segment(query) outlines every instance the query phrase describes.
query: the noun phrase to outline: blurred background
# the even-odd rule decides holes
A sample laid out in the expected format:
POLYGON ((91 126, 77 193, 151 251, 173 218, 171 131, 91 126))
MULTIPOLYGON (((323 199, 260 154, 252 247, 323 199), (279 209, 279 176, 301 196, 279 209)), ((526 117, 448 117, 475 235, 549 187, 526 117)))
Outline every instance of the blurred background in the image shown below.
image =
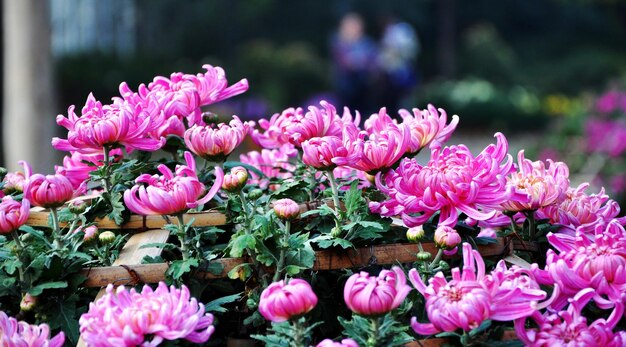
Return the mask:
MULTIPOLYGON (((613 145, 626 142, 626 130, 611 137, 602 136, 617 128, 626 129, 621 118, 626 112, 626 97, 621 96, 626 68, 626 2, 615 0, 472 0, 386 0, 214 1, 208 0, 3 0, 3 82, 2 106, 3 165, 15 168, 19 159, 29 159, 38 171, 50 172, 63 154, 52 152, 50 137, 65 135, 54 122, 56 114, 66 114, 70 104, 81 108, 90 92, 105 103, 118 93, 119 82, 126 81, 133 89, 158 75, 169 76, 171 72, 199 73, 204 63, 223 67, 231 84, 246 77, 250 84, 249 92, 221 103, 213 111, 225 115, 237 114, 244 119, 267 117, 290 106, 305 106, 326 98, 339 106, 347 105, 368 114, 386 105, 393 113, 399 108, 425 108, 429 102, 461 117, 457 140, 478 145, 491 142, 494 131, 502 131, 511 141, 527 148, 527 156, 567 161, 571 169, 608 187, 611 177, 602 179, 601 173, 620 159, 626 147, 615 149, 613 145), (608 113, 598 109, 598 101, 608 93, 616 93, 608 113), (596 131, 595 141, 610 140, 601 150, 594 149, 589 131, 596 131), (604 124, 590 130, 589 121, 604 124)), ((608 170, 614 176, 622 172, 626 165, 608 170)))

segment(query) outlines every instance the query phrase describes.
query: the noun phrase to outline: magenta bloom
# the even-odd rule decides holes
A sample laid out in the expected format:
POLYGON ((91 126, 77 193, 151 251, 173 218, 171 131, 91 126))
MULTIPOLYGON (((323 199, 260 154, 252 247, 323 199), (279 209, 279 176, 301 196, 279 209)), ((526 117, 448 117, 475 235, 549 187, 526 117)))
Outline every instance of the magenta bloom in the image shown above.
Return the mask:
POLYGON ((290 108, 285 110, 279 114, 274 114, 269 121, 264 119, 259 120, 259 125, 264 130, 264 134, 257 130, 252 133, 252 138, 256 143, 265 148, 278 148, 283 145, 290 143, 299 148, 304 141, 317 137, 330 136, 341 136, 343 124, 353 123, 359 123, 360 116, 357 114, 354 121, 347 108, 344 111, 344 115, 339 117, 334 106, 325 101, 320 102, 321 108, 314 106, 309 106, 308 111, 305 113, 302 108, 290 108))
POLYGON ((254 123, 252 122, 242 122, 237 116, 233 116, 233 120, 231 120, 229 124, 221 123, 216 127, 212 125, 202 126, 196 125, 186 131, 184 135, 185 145, 194 153, 199 156, 212 161, 222 161, 245 139, 254 123))
POLYGON ((305 164, 313 167, 319 170, 329 170, 334 168, 338 165, 334 164, 338 159, 345 163, 355 160, 357 155, 353 154, 350 154, 343 144, 342 139, 336 136, 326 136, 322 137, 315 137, 305 141, 301 144, 303 153, 302 160, 305 164))
POLYGON ((54 208, 62 206, 66 202, 73 198, 75 191, 70 181, 64 176, 59 174, 51 175, 35 174, 27 178, 27 181, 24 190, 24 198, 30 201, 31 205, 47 208, 54 208))
POLYGON ((365 272, 354 274, 348 279, 344 287, 344 300, 351 311, 362 316, 377 316, 386 314, 400 306, 411 289, 406 283, 406 278, 404 272, 399 267, 395 266, 390 270, 383 270, 379 273, 378 277, 374 277, 365 272))
POLYGON ((312 310, 316 305, 318 300, 309 283, 301 279, 291 279, 286 285, 284 280, 270 284, 261 294, 259 305, 259 312, 268 320, 277 323, 283 322, 301 316, 312 310))
POLYGON ((85 242, 91 241, 96 239, 98 235, 99 230, 97 226, 95 225, 90 225, 92 226, 85 227, 81 226, 75 229, 74 233, 82 232, 84 233, 83 240, 85 242))
POLYGON ((125 146, 127 150, 137 149, 147 151, 154 151, 162 147, 165 140, 150 138, 149 133, 162 124, 162 119, 156 119, 144 111, 140 105, 132 106, 128 102, 119 100, 110 105, 103 105, 90 94, 85 105, 82 110, 80 117, 75 114, 73 105, 69 108, 67 118, 61 115, 57 116, 57 123, 69 130, 67 139, 53 138, 52 143, 54 148, 64 151, 76 151, 87 154, 101 152, 104 146, 125 146))
POLYGON ((613 329, 620 319, 624 311, 622 302, 619 310, 615 310, 607 319, 598 319, 590 324, 581 312, 588 301, 595 295, 592 290, 586 290, 572 299, 567 310, 556 312, 548 312, 543 315, 536 311, 531 317, 539 329, 525 329, 526 318, 516 319, 515 324, 515 331, 519 339, 527 346, 533 347, 546 346, 571 346, 590 347, 601 346, 620 347, 626 345, 626 332, 613 333, 613 329))
POLYGON ((410 144, 410 130, 408 126, 404 125, 396 125, 393 123, 387 123, 387 129, 374 133, 369 133, 365 131, 359 131, 355 125, 349 124, 344 127, 343 136, 344 145, 352 156, 336 160, 336 164, 350 167, 373 175, 380 171, 384 171, 390 168, 404 156, 410 144), (356 160, 352 158, 356 155, 356 160))
POLYGON ((330 339, 325 339, 316 345, 316 347, 359 347, 357 343, 352 339, 347 338, 349 339, 344 339, 340 342, 336 342, 330 339))
POLYGON ((411 130, 411 139, 408 151, 412 153, 416 153, 427 146, 440 146, 448 140, 458 125, 459 119, 457 115, 453 115, 450 124, 446 125, 447 119, 447 113, 441 108, 437 109, 432 105, 429 104, 427 109, 421 110, 414 108, 412 116, 407 110, 400 110, 399 113, 403 119, 403 123, 408 125, 411 130))
POLYGON ((65 337, 63 332, 62 332, 50 339, 50 330, 48 324, 35 325, 31 325, 25 322, 19 321, 12 317, 8 317, 4 312, 0 311, 0 345, 10 347, 62 347, 65 341, 65 337))
POLYGON ((300 207, 295 201, 291 199, 286 198, 277 200, 273 203, 273 209, 278 217, 285 220, 297 218, 300 214, 300 207))
POLYGON ((297 156, 297 151, 292 145, 288 144, 278 149, 264 149, 260 151, 253 151, 240 155, 240 160, 241 162, 252 166, 260 170, 266 177, 260 177, 253 171, 250 172, 251 178, 250 183, 254 184, 258 184, 263 188, 267 187, 270 178, 288 178, 293 176, 292 172, 295 170, 295 166, 289 162, 290 158, 297 156))
MULTIPOLYGON (((71 155, 64 157, 62 166, 55 166, 55 172, 68 178, 75 190, 83 190, 86 188, 85 183, 90 177, 90 173, 97 170, 98 166, 103 166, 104 156, 101 150, 101 153, 85 154, 78 152, 71 152, 71 155), (94 165, 86 164, 90 163, 94 165)), ((121 158, 123 152, 119 149, 114 149, 110 151, 110 155, 121 158)))
POLYGON ((613 306, 615 302, 620 302, 622 296, 626 291, 626 233, 618 221, 614 220, 605 225, 596 225, 595 235, 591 237, 584 233, 578 233, 575 237, 565 234, 548 234, 548 239, 552 246, 557 249, 558 254, 550 249, 547 254, 545 272, 541 270, 535 270, 545 284, 557 283, 563 293, 553 305, 557 309, 561 309, 567 304, 567 300, 587 288, 594 289, 598 295, 594 298, 597 304, 605 308, 613 306))
POLYGON ((542 161, 532 162, 524 157, 524 152, 522 149, 518 155, 518 159, 519 171, 513 173, 507 177, 507 185, 516 193, 511 196, 510 200, 504 202, 501 207, 505 210, 514 212, 529 211, 533 211, 546 206, 559 203, 565 198, 569 185, 569 169, 564 163, 560 162, 555 163, 548 159, 549 165, 547 169, 542 161))
POLYGON ((206 203, 215 195, 221 186, 224 177, 222 169, 216 166, 216 180, 207 194, 201 199, 201 195, 205 192, 205 185, 199 181, 196 172, 195 160, 190 152, 185 152, 185 158, 187 165, 177 165, 175 174, 166 166, 162 164, 157 167, 162 176, 143 174, 136 179, 137 185, 124 192, 124 201, 127 207, 133 212, 142 215, 174 215, 206 203))
POLYGON ((145 285, 141 293, 137 293, 133 287, 128 291, 123 285, 114 290, 113 285, 108 284, 105 295, 94 303, 90 304, 88 312, 82 315, 79 321, 81 336, 89 346, 103 347, 157 346, 164 340, 173 340, 184 339, 194 343, 203 343, 207 341, 215 330, 213 323, 213 315, 205 312, 204 305, 191 298, 188 288, 183 285, 180 290, 171 285, 169 289, 164 282, 160 282, 156 290, 145 285))
POLYGON ((551 223, 558 224, 568 227, 574 230, 578 229, 586 233, 593 233, 595 226, 598 222, 604 223, 616 218, 620 211, 620 206, 606 195, 603 188, 598 194, 587 195, 584 191, 589 187, 589 183, 584 183, 575 188, 569 188, 563 201, 557 204, 544 207, 538 211, 539 218, 549 218, 551 223))
POLYGON ((489 319, 500 321, 508 321, 531 315, 539 308, 538 301, 546 298, 546 293, 540 289, 530 271, 517 268, 507 269, 503 262, 493 274, 486 276, 484 263, 478 251, 472 249, 468 243, 463 243, 463 270, 456 268, 452 269, 452 278, 449 282, 441 271, 429 280, 428 287, 424 283, 416 269, 411 269, 409 273, 410 280, 414 286, 426 299, 426 310, 430 323, 419 323, 415 317, 411 320, 411 325, 415 332, 422 335, 432 335, 443 331, 452 332, 461 329, 466 332, 479 327, 484 320, 489 319))
POLYGON ((7 234, 17 229, 26 223, 30 214, 30 204, 27 199, 23 199, 21 203, 15 200, 10 196, 5 196, 0 203, 0 234, 7 234))
POLYGON ((4 182, 3 191, 8 194, 15 192, 23 192, 24 186, 26 179, 24 173, 20 172, 10 172, 4 177, 3 182, 4 182))
POLYGON ((370 207, 386 216, 401 213, 404 221, 409 227, 425 224, 436 212, 440 211, 439 224, 452 227, 456 225, 460 210, 474 220, 487 220, 494 216, 502 203, 507 200, 511 194, 507 189, 505 177, 513 170, 512 159, 507 153, 509 144, 501 133, 496 133, 497 145, 491 144, 475 157, 471 153, 467 147, 463 145, 432 149, 431 158, 426 166, 422 166, 414 159, 404 159, 398 168, 389 172, 383 179, 377 175, 377 187, 389 196, 390 200, 378 204, 374 204, 370 207))
POLYGON ((222 189, 231 192, 237 192, 241 190, 246 184, 249 176, 247 171, 244 167, 240 166, 236 166, 231 169, 230 173, 224 175, 224 177, 222 185, 222 189))

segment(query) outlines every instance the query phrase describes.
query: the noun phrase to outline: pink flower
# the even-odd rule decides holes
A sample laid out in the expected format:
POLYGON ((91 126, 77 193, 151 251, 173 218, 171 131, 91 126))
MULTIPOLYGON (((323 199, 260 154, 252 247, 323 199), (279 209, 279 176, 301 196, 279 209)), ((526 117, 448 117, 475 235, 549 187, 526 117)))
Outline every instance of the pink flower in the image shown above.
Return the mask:
POLYGON ((233 117, 229 124, 221 123, 216 127, 212 125, 202 126, 196 125, 186 131, 184 135, 185 143, 190 150, 197 155, 211 161, 223 161, 236 147, 240 145, 255 123, 251 122, 243 122, 236 116, 233 117))
POLYGON ((507 190, 505 177, 513 170, 512 159, 507 153, 508 143, 502 134, 496 133, 497 144, 488 146, 475 158, 465 145, 431 149, 431 158, 426 166, 421 166, 416 160, 404 159, 398 168, 389 172, 383 179, 378 174, 376 183, 378 188, 391 199, 369 207, 386 216, 401 213, 404 221, 408 227, 425 224, 436 212, 440 212, 439 224, 452 227, 456 225, 460 210, 473 220, 486 220, 492 218, 497 212, 501 204, 509 198, 511 192, 507 190))
POLYGON ((154 139, 149 137, 149 133, 161 124, 162 120, 157 120, 142 110, 141 105, 133 106, 125 101, 119 101, 109 105, 103 105, 90 94, 85 105, 82 110, 80 117, 75 114, 73 105, 68 110, 68 118, 61 115, 57 116, 57 123, 69 130, 67 139, 53 138, 52 144, 55 149, 66 151, 76 151, 87 154, 101 152, 103 147, 124 145, 127 150, 137 149, 147 151, 155 151, 163 146, 165 139, 154 139))
POLYGON ((330 339, 325 339, 316 345, 316 347, 359 347, 357 343, 352 339, 347 338, 349 339, 344 339, 340 342, 336 342, 330 339))
POLYGON ((318 300, 310 285, 305 281, 301 279, 291 279, 286 285, 284 280, 270 284, 261 294, 259 305, 259 311, 266 319, 276 323, 283 322, 301 316, 312 310, 316 305, 318 300))
POLYGON ((273 203, 273 209, 278 217, 285 220, 297 218, 300 214, 300 206, 296 202, 291 199, 286 198, 284 199, 279 199, 273 203))
POLYGON ((383 270, 379 273, 378 277, 374 277, 365 272, 354 274, 348 279, 344 287, 344 300, 351 311, 357 314, 365 316, 376 316, 383 315, 399 307, 411 289, 406 283, 406 278, 404 272, 399 267, 395 266, 390 270, 383 270))
POLYGON ((137 293, 133 287, 128 291, 123 285, 114 290, 113 285, 109 284, 103 297, 90 304, 88 312, 82 315, 79 321, 81 336, 89 346, 98 347, 158 346, 164 340, 172 340, 185 339, 193 343, 203 343, 207 341, 215 330, 213 323, 213 316, 209 313, 205 313, 205 307, 194 298, 191 298, 188 288, 183 285, 180 290, 172 286, 168 288, 164 282, 160 282, 156 290, 145 285, 141 293, 137 293))
POLYGON ((374 133, 368 133, 365 131, 359 131, 355 125, 349 124, 344 127, 343 134, 344 145, 352 156, 336 160, 336 164, 350 167, 373 175, 380 171, 386 171, 398 162, 405 154, 410 144, 410 128, 404 124, 398 126, 393 123, 388 123, 387 129, 374 133))
POLYGON ((357 159, 353 152, 351 155, 343 145, 341 138, 334 136, 326 136, 322 137, 314 137, 301 143, 303 153, 302 160, 305 164, 313 167, 319 170, 327 170, 335 168, 337 166, 335 162, 341 159, 344 163, 357 159))
POLYGON ((545 207, 538 211, 539 218, 549 218, 551 223, 560 224, 574 229, 581 228, 580 230, 587 233, 593 233, 595 226, 598 222, 609 221, 617 217, 620 211, 620 206, 606 195, 603 188, 598 194, 587 195, 584 191, 589 187, 589 183, 582 183, 576 188, 569 188, 566 193, 564 200, 557 204, 545 207))
POLYGON ((443 331, 451 332, 461 329, 466 332, 476 328, 485 320, 490 319, 500 321, 508 321, 531 315, 538 309, 546 305, 537 305, 538 301, 546 298, 546 293, 540 290, 531 272, 517 268, 507 269, 503 262, 498 264, 499 268, 490 275, 485 276, 485 265, 478 251, 472 249, 468 243, 463 243, 463 270, 456 268, 452 269, 452 278, 449 282, 441 271, 429 280, 428 287, 424 283, 416 269, 411 269, 409 273, 410 280, 414 286, 426 299, 426 311, 430 323, 418 323, 416 317, 412 318, 411 325, 415 332, 422 335, 432 335, 443 331))
POLYGON ((231 192, 237 192, 241 190, 245 186, 248 179, 248 172, 244 167, 240 166, 236 166, 231 169, 230 173, 224 175, 224 179, 222 185, 222 189, 231 192))
POLYGON ((7 234, 17 229, 26 223, 30 214, 30 204, 28 200, 24 199, 20 202, 16 201, 10 196, 5 196, 0 203, 0 234, 7 234))
MULTIPOLYGON (((368 176, 364 171, 358 170, 345 166, 338 166, 333 169, 333 176, 338 180, 342 179, 345 182, 351 182, 354 180, 359 180, 358 188, 361 189, 369 187, 373 184, 370 180, 371 178, 373 182, 373 176, 368 176)), ((344 186, 339 189, 348 190, 350 186, 344 186)))
POLYGON ((538 329, 525 329, 526 318, 515 319, 515 331, 518 338, 527 346, 533 347, 546 346, 571 346, 590 347, 601 346, 620 347, 626 345, 626 332, 613 333, 613 329, 620 319, 624 310, 621 303, 620 309, 613 312, 608 319, 598 319, 589 324, 581 312, 585 305, 595 294, 589 289, 572 299, 567 310, 557 312, 551 311, 542 315, 537 312, 530 317, 536 324, 538 329))
POLYGON ((205 185, 199 181, 196 172, 195 160, 190 152, 185 152, 185 158, 187 165, 177 165, 175 174, 166 166, 162 164, 157 167, 162 176, 143 174, 135 180, 137 184, 130 189, 124 192, 124 201, 127 207, 133 212, 142 215, 174 215, 206 203, 215 195, 221 186, 223 179, 223 172, 220 167, 216 167, 216 180, 207 194, 203 198, 199 198, 205 191, 205 185))
MULTIPOLYGON (((55 172, 68 178, 75 190, 79 190, 81 195, 86 188, 85 183, 90 177, 90 173, 98 169, 98 167, 103 165, 104 157, 103 153, 84 154, 79 152, 71 152, 71 155, 64 157, 62 166, 55 166, 55 172), (94 164, 90 166, 88 163, 94 164)), ((110 151, 110 155, 120 159, 123 154, 121 149, 114 149, 110 151)))
POLYGON ((20 172, 10 172, 4 177, 3 181, 4 183, 3 190, 6 194, 10 194, 14 192, 23 192, 24 185, 26 181, 24 173, 20 172))
POLYGON ((51 175, 35 174, 27 178, 27 181, 24 190, 24 198, 30 201, 31 205, 47 208, 54 208, 59 207, 74 197, 74 189, 70 181, 64 176, 59 174, 51 175))
POLYGON ((434 235, 434 241, 437 247, 449 250, 454 248, 463 241, 460 236, 456 230, 450 227, 443 225, 441 225, 436 228, 434 235))
POLYGON ((532 162, 524 157, 524 152, 522 149, 518 155, 518 159, 519 171, 513 173, 507 177, 507 185, 517 194, 513 194, 510 199, 501 205, 504 210, 515 212, 528 211, 533 211, 543 207, 558 203, 564 199, 569 186, 569 169, 564 163, 560 162, 555 163, 548 159, 549 166, 546 170, 544 163, 540 161, 532 162))
POLYGON ((286 145, 278 149, 264 149, 260 151, 253 151, 240 155, 240 160, 241 162, 252 166, 261 171, 265 177, 259 177, 259 175, 253 171, 249 172, 252 178, 250 181, 251 184, 259 184, 263 189, 269 184, 269 179, 274 178, 278 178, 285 179, 293 176, 292 172, 295 170, 295 166, 289 162, 289 159, 297 155, 297 150, 291 145, 286 145))
POLYGON ((95 225, 90 225, 92 226, 84 227, 82 226, 77 228, 74 232, 75 233, 82 232, 84 233, 83 240, 85 242, 95 240, 98 234, 98 227, 95 225))
POLYGON ((303 142, 314 137, 333 136, 341 136, 343 124, 358 124, 360 118, 358 112, 354 120, 346 107, 344 110, 344 115, 339 117, 334 106, 325 101, 320 101, 321 108, 314 106, 309 106, 308 111, 305 113, 302 108, 290 108, 285 110, 279 114, 274 114, 269 121, 264 119, 259 120, 259 125, 264 130, 264 134, 257 130, 252 133, 252 138, 256 143, 265 148, 278 148, 283 145, 290 143, 299 148, 303 142))
POLYGON ((541 270, 535 270, 545 284, 559 284, 562 294, 553 306, 557 309, 563 308, 567 304, 567 299, 573 297, 582 290, 589 288, 594 289, 598 295, 594 298, 597 304, 607 308, 622 300, 622 296, 626 291, 626 233, 618 221, 613 220, 606 225, 597 225, 593 237, 583 233, 579 233, 574 237, 569 235, 548 233, 547 239, 559 253, 549 250, 547 254, 545 272, 541 270))
POLYGON ((414 154, 427 146, 440 146, 450 138, 458 123, 459 119, 457 115, 453 115, 450 124, 446 125, 447 119, 447 113, 441 108, 437 109, 432 105, 429 104, 427 109, 421 110, 414 108, 412 116, 407 110, 400 110, 399 113, 403 119, 403 123, 408 125, 411 130, 411 140, 408 151, 414 154))
POLYGON ((50 339, 50 330, 48 324, 35 325, 31 325, 25 322, 18 321, 14 318, 7 316, 4 312, 0 311, 0 345, 11 347, 62 347, 65 341, 65 337, 63 332, 62 332, 50 339))

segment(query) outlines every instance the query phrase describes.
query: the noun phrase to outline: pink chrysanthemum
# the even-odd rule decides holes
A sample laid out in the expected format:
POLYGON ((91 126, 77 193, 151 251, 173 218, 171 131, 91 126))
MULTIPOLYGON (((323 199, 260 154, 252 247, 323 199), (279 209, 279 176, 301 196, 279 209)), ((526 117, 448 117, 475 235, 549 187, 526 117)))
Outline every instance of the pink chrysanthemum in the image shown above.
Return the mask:
POLYGON ((539 161, 532 162, 524 157, 524 152, 522 149, 518 154, 518 171, 513 173, 507 177, 507 185, 516 193, 501 205, 504 210, 515 212, 528 211, 534 211, 540 208, 561 202, 565 198, 569 185, 569 170, 565 163, 548 161, 548 168, 546 168, 543 162, 539 161))
POLYGON ((8 347, 59 347, 63 346, 65 339, 64 333, 62 332, 50 339, 50 329, 47 324, 35 325, 31 325, 25 322, 18 321, 14 318, 7 316, 4 312, 0 311, 0 345, 8 347))
POLYGON ((320 170, 328 170, 337 167, 336 161, 340 161, 346 163, 355 160, 358 154, 353 153, 349 153, 348 149, 344 147, 342 139, 336 136, 325 136, 323 137, 315 137, 305 141, 301 144, 303 153, 302 160, 305 164, 320 170))
POLYGON ((263 188, 267 187, 270 178, 280 178, 285 179, 293 176, 292 172, 295 170, 295 166, 289 160, 297 155, 297 151, 292 145, 288 144, 276 149, 263 149, 260 151, 253 151, 240 155, 240 161, 253 167, 259 170, 263 173, 264 177, 260 177, 256 172, 250 171, 251 178, 249 182, 253 184, 258 184, 263 188))
POLYGON ((411 289, 406 283, 406 278, 404 272, 399 267, 395 266, 390 270, 382 270, 377 277, 371 276, 365 272, 354 274, 348 279, 344 287, 344 300, 349 309, 353 312, 365 316, 376 316, 383 315, 399 307, 411 289))
POLYGON ((237 147, 241 144, 255 123, 251 122, 242 122, 237 116, 233 116, 233 118, 228 124, 222 123, 216 126, 212 125, 200 126, 196 125, 184 132, 184 140, 186 145, 192 152, 201 157, 211 161, 222 161, 237 147))
POLYGON ((259 302, 259 311, 264 318, 277 323, 286 321, 300 316, 310 311, 316 306, 318 299, 307 281, 300 279, 292 279, 287 283, 283 280, 270 284, 261 294, 259 302))
POLYGON ((389 200, 371 205, 372 210, 387 216, 399 213, 408 227, 422 225, 436 213, 440 211, 439 224, 452 227, 456 225, 460 210, 473 220, 487 220, 494 216, 503 202, 509 199, 511 192, 507 190, 506 177, 513 169, 512 159, 508 152, 508 143, 502 134, 496 133, 497 144, 488 146, 475 158, 467 147, 463 145, 432 149, 431 158, 426 166, 422 166, 413 159, 404 159, 398 169, 391 171, 382 178, 378 174, 376 183, 378 188, 389 196, 389 200))
POLYGON ((420 335, 432 335, 443 331, 452 332, 461 329, 466 332, 476 328, 485 320, 490 319, 500 321, 508 321, 532 315, 536 310, 546 304, 538 305, 538 301, 546 299, 546 293, 539 288, 530 272, 516 268, 507 269, 503 262, 498 265, 499 269, 486 276, 484 263, 478 251, 472 249, 469 244, 463 243, 463 270, 456 268, 452 269, 452 278, 449 282, 441 271, 429 280, 428 287, 424 283, 416 269, 410 269, 409 277, 413 285, 426 298, 426 310, 430 323, 419 323, 415 317, 411 320, 411 327, 420 335))
POLYGON ((79 321, 81 336, 89 346, 102 347, 158 346, 163 340, 175 340, 184 339, 194 343, 203 343, 207 341, 215 330, 213 323, 213 316, 205 311, 204 305, 191 297, 188 288, 183 285, 180 290, 171 285, 169 289, 164 282, 160 282, 156 290, 152 290, 148 285, 144 286, 141 293, 137 293, 133 287, 129 292, 123 285, 114 290, 113 285, 109 284, 106 289, 107 293, 94 303, 90 304, 88 312, 82 315, 79 321))
POLYGON ((216 179, 213 185, 205 196, 201 198, 206 189, 205 185, 199 181, 196 172, 195 160, 190 152, 185 152, 185 158, 187 165, 177 165, 175 174, 166 166, 162 164, 157 167, 162 176, 143 174, 136 179, 137 185, 124 192, 124 201, 126 205, 132 212, 142 215, 170 215, 177 214, 206 203, 216 194, 222 184, 224 175, 222 169, 216 166, 216 179))
POLYGON ((10 196, 4 196, 0 203, 0 234, 6 234, 10 233, 26 223, 30 214, 30 204, 28 200, 24 199, 20 202, 16 201, 10 196))

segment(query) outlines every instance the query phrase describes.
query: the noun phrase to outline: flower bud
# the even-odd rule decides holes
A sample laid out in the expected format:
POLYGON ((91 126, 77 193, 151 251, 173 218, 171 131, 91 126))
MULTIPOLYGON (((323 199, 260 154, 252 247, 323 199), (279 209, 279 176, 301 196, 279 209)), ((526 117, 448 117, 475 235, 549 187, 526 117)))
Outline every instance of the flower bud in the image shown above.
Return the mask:
POLYGON ((70 202, 68 207, 70 212, 77 215, 85 212, 87 208, 87 203, 83 200, 75 200, 71 202, 70 202))
POLYGON ((261 293, 258 310, 264 318, 273 322, 278 323, 297 318, 310 311, 316 306, 318 299, 308 282, 298 278, 290 280, 287 284, 282 280, 271 284, 261 293))
POLYGON ((434 237, 435 244, 440 248, 447 249, 451 249, 455 247, 462 242, 460 235, 454 229, 447 226, 438 226, 435 232, 434 237))
POLYGON ((442 271, 446 271, 450 270, 450 266, 446 261, 442 260, 438 264, 442 271))
POLYGON ((422 251, 417 253, 417 259, 420 261, 428 261, 431 257, 432 255, 428 252, 422 251))
POLYGON ((418 226, 410 228, 406 231, 406 236, 409 242, 413 243, 417 243, 418 242, 424 237, 425 233, 425 232, 422 226, 418 226))
POLYGON ((32 295, 28 293, 26 293, 22 298, 21 302, 20 303, 20 309, 25 312, 29 312, 30 311, 36 306, 37 302, 37 297, 32 295))
POLYGON ((109 244, 115 241, 116 237, 116 235, 111 231, 105 231, 99 234, 99 241, 104 245, 109 244))
POLYGON ((8 171, 6 168, 2 167, 0 167, 0 180, 5 179, 3 178, 7 175, 8 171))
POLYGON ((331 236, 335 238, 338 238, 342 236, 343 230, 342 232, 341 228, 334 226, 331 231, 331 236))
POLYGON ((240 166, 232 168, 229 174, 224 175, 224 179, 222 185, 222 189, 223 189, 229 192, 237 192, 241 190, 245 185, 248 179, 248 173, 246 169, 240 166))
POLYGON ((210 112, 205 112, 203 113, 202 114, 202 120, 207 124, 215 124, 219 123, 219 117, 217 114, 210 112))
POLYGON ((300 207, 296 202, 291 199, 285 198, 287 199, 281 199, 274 202, 273 207, 274 211, 278 217, 284 220, 295 219, 300 215, 300 207))
POLYGON ((87 227, 80 227, 75 230, 75 233, 83 231, 84 235, 83 240, 85 242, 89 242, 95 240, 97 235, 98 235, 98 228, 95 224, 87 227))
POLYGON ((260 189, 252 189, 248 194, 248 198, 252 200, 254 200, 258 199, 263 195, 263 191, 260 189))

